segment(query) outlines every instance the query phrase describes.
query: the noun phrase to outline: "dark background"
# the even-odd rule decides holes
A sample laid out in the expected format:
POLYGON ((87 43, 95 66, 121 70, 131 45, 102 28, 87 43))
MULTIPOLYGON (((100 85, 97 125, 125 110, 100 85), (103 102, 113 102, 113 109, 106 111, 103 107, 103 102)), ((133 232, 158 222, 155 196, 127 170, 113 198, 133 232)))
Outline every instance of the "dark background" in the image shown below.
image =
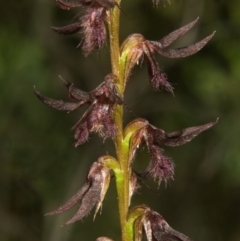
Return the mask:
MULTIPOLYGON (((67 91, 58 78, 59 74, 85 91, 89 91, 96 87, 111 70, 108 47, 86 59, 76 47, 81 39, 81 34, 68 37, 57 35, 49 27, 66 25, 76 15, 75 11, 65 12, 55 5, 54 0, 14 1, 1 1, 0 6, 0 178, 0 241, 65 241, 94 240, 99 236, 108 236, 120 241, 120 235, 115 187, 113 181, 104 203, 102 213, 92 222, 93 214, 81 221, 69 226, 61 228, 61 224, 71 218, 75 210, 54 217, 44 217, 44 213, 54 209, 70 198, 83 184, 89 167, 99 156, 105 154, 107 149, 113 149, 110 139, 105 144, 95 135, 91 135, 90 141, 76 149, 73 145, 73 134, 70 130, 86 108, 69 114, 51 109, 41 103, 33 94, 33 86, 49 97, 67 100, 67 91)), ((168 33, 192 21, 199 15, 200 20, 192 30, 176 42, 172 47, 183 46, 196 42, 216 30, 216 34, 207 46, 196 55, 183 59, 168 59, 157 55, 158 63, 168 75, 169 80, 175 86, 175 98, 167 92, 153 92, 147 79, 147 71, 145 63, 141 67, 135 67, 126 94, 126 102, 136 115, 147 119, 153 124, 169 132, 195 125, 200 125, 220 118, 219 123, 211 129, 184 146, 173 148, 166 148, 166 154, 172 157, 176 165, 175 181, 159 188, 152 182, 147 183, 150 188, 143 185, 133 199, 133 204, 145 203, 163 215, 172 227, 197 241, 240 241, 240 146, 239 142, 240 128, 239 120, 240 72, 240 1, 206 0, 196 0, 174 1, 162 3, 159 8, 153 8, 150 0, 123 1, 122 7, 126 15, 122 15, 121 32, 121 41, 131 33, 142 33, 147 39, 158 40, 168 33)), ((136 161, 138 167, 145 166, 149 158, 146 152, 139 152, 136 161)), ((126 111, 125 124, 135 118, 134 114, 126 111)))

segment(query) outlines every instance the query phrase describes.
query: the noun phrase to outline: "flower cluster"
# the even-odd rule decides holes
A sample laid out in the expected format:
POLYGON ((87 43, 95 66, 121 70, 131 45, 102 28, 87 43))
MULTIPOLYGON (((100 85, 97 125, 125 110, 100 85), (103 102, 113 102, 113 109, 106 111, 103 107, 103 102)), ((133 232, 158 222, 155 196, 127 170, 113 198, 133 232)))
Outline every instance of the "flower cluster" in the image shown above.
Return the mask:
POLYGON ((61 76, 61 79, 65 85, 68 89, 69 93, 69 97, 76 102, 65 102, 61 100, 56 100, 48 98, 42 95, 35 89, 35 93, 40 100, 47 105, 51 107, 59 110, 63 110, 69 112, 74 110, 80 107, 85 104, 89 104, 89 107, 82 117, 75 125, 73 128, 75 131, 76 147, 81 144, 88 140, 89 134, 91 132, 95 132, 105 139, 110 137, 113 138, 116 134, 116 127, 113 118, 113 113, 114 109, 117 104, 122 105, 123 103, 122 97, 119 92, 116 84, 115 84, 117 76, 110 74, 105 77, 105 79, 97 88, 92 91, 88 93, 82 91, 78 89, 72 84, 65 80, 61 76))

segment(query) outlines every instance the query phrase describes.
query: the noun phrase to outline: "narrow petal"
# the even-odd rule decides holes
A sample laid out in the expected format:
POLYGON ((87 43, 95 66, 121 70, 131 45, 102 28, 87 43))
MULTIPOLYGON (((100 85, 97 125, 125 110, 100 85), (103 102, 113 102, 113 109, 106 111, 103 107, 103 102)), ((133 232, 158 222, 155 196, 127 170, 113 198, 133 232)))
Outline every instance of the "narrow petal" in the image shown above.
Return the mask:
POLYGON ((101 188, 99 186, 99 182, 93 182, 92 185, 88 191, 84 196, 77 212, 73 217, 73 218, 66 222, 65 225, 68 225, 82 219, 84 217, 89 214, 92 209, 97 203, 99 201, 101 192, 101 188))
POLYGON ((214 36, 215 32, 214 33, 210 35, 202 40, 192 45, 176 49, 165 49, 157 48, 156 51, 160 54, 166 57, 171 58, 180 58, 189 56, 194 54, 201 50, 208 42, 214 36))
POLYGON ((190 23, 172 32, 160 40, 155 42, 156 44, 158 43, 160 48, 164 48, 168 46, 172 43, 177 39, 183 35, 187 32, 195 25, 199 18, 197 18, 197 19, 190 23))
POLYGON ((217 123, 218 122, 218 118, 216 121, 203 125, 194 127, 190 127, 179 131, 169 133, 165 133, 165 140, 156 140, 159 144, 160 142, 167 146, 178 146, 186 143, 190 141, 202 132, 207 130, 217 123))
POLYGON ((70 35, 80 31, 81 27, 82 27, 80 22, 75 22, 77 23, 70 24, 66 26, 62 27, 51 27, 54 31, 60 34, 66 35, 70 35))
POLYGON ((61 100, 57 100, 46 97, 42 95, 34 88, 34 91, 37 97, 45 104, 53 108, 60 110, 68 111, 72 111, 79 107, 83 105, 85 103, 79 103, 65 102, 61 100))
POLYGON ((77 212, 73 217, 72 219, 71 219, 67 222, 64 224, 67 225, 73 223, 76 221, 80 220, 84 217, 89 214, 92 209, 101 199, 101 194, 104 187, 105 173, 102 171, 107 167, 104 167, 101 163, 97 162, 94 162, 91 167, 87 177, 87 179, 91 184, 90 188, 88 190, 83 197, 81 203, 77 212))
POLYGON ((90 187, 90 182, 86 182, 88 183, 85 183, 83 187, 66 203, 57 209, 46 214, 45 213, 46 217, 48 215, 53 215, 58 214, 64 212, 68 210, 76 204, 88 190, 90 187))

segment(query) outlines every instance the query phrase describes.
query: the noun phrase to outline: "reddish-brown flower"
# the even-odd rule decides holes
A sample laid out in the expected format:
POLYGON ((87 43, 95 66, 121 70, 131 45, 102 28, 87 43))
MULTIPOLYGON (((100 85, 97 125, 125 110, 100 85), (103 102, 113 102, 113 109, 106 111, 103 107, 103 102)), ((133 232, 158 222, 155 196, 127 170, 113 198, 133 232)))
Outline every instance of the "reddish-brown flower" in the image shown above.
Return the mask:
POLYGON ((102 204, 105 195, 109 185, 110 179, 110 170, 106 167, 105 167, 101 161, 101 158, 99 158, 99 161, 93 163, 88 174, 86 183, 83 186, 72 198, 63 205, 57 209, 53 211, 46 214, 47 215, 53 215, 61 213, 66 211, 73 207, 75 204, 81 200, 81 202, 77 212, 72 218, 64 224, 66 225, 73 223, 79 220, 88 215, 94 206, 96 205, 95 216, 102 204))
POLYGON ((113 118, 113 112, 114 108, 117 104, 122 105, 123 101, 121 96, 115 83, 117 78, 114 74, 110 74, 105 77, 105 81, 101 84, 94 90, 88 93, 82 91, 78 89, 72 84, 61 78, 65 85, 68 89, 70 98, 76 101, 74 102, 65 102, 61 100, 56 100, 48 98, 42 95, 36 90, 34 90, 36 95, 42 102, 51 107, 56 109, 70 112, 80 107, 85 104, 91 105, 73 128, 75 131, 75 138, 77 141, 75 147, 85 142, 88 138, 90 132, 95 132, 99 134, 103 139, 111 137, 112 139, 116 133, 116 127, 113 118))
POLYGON ((141 241, 142 239, 142 229, 144 229, 146 236, 148 241, 191 241, 190 238, 179 232, 170 227, 170 226, 159 213, 156 212, 151 210, 150 208, 146 208, 145 213, 136 220, 135 225, 135 232, 138 233, 136 241, 141 241))
POLYGON ((173 88, 171 84, 167 80, 166 74, 163 73, 155 59, 154 54, 156 52, 163 56, 170 58, 180 58, 189 56, 194 54, 203 48, 212 37, 213 37, 214 33, 210 35, 202 40, 192 45, 175 49, 168 49, 166 48, 178 38, 183 35, 188 31, 194 26, 198 19, 172 32, 160 40, 158 41, 153 41, 147 40, 140 34, 133 34, 128 37, 124 42, 121 49, 122 56, 126 56, 126 68, 125 66, 126 77, 128 77, 132 68, 137 64, 145 57, 147 62, 150 82, 154 89, 162 88, 172 93, 173 93, 173 88))
POLYGON ((71 1, 73 2, 68 2, 60 0, 56 0, 56 2, 61 9, 65 10, 69 10, 74 8, 85 7, 85 14, 80 18, 78 22, 73 23, 63 27, 52 27, 53 30, 60 34, 68 35, 76 33, 82 30, 83 37, 83 41, 81 41, 83 51, 86 57, 88 55, 94 50, 100 50, 104 45, 106 41, 107 37, 107 33, 105 23, 107 12, 110 8, 116 7, 116 2, 113 0, 82 0, 77 2, 71 1))
MULTIPOLYGON (((131 162, 134 159, 137 148, 142 144, 146 144, 150 157, 150 162, 146 169, 142 172, 140 174, 143 178, 147 178, 151 177, 158 181, 159 185, 162 180, 166 183, 169 179, 173 179, 174 175, 174 165, 170 158, 165 155, 163 149, 159 147, 164 146, 178 146, 186 143, 190 141, 202 132, 208 129, 217 123, 218 120, 209 123, 204 125, 194 127, 190 127, 179 131, 168 133, 161 129, 155 127, 149 124, 147 120, 141 119, 137 119, 132 122, 133 129, 135 125, 142 126, 135 131, 132 135, 130 142, 130 158, 131 162)), ((127 128, 131 132, 131 122, 127 128)))

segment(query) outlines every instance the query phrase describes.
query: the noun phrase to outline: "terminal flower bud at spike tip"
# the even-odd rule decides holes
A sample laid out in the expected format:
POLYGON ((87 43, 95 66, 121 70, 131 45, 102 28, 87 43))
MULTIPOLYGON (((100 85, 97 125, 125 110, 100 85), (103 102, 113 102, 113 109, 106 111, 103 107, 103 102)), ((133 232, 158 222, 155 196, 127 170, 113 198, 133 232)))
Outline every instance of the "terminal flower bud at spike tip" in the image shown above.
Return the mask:
MULTIPOLYGON (((136 221, 135 226, 135 233, 137 232, 142 233, 142 229, 144 229, 146 236, 148 241, 191 241, 188 237, 181 233, 171 228, 161 215, 156 212, 152 211, 150 208, 136 221)), ((142 235, 139 235, 137 240, 135 241, 139 241, 142 240, 142 235)))
MULTIPOLYGON (((164 150, 159 146, 177 146, 182 145, 190 141, 202 132, 208 129, 217 123, 218 119, 217 120, 204 125, 192 127, 169 133, 167 133, 163 130, 155 127, 149 124, 144 126, 133 133, 130 142, 130 159, 131 163, 135 155, 136 151, 138 147, 142 144, 146 144, 150 157, 150 162, 146 169, 142 172, 138 174, 143 178, 147 178, 151 177, 160 184, 162 180, 166 183, 169 179, 173 179, 174 175, 174 165, 171 159, 164 154, 164 150)), ((137 123, 136 119, 133 123, 137 123)), ((142 122, 142 119, 139 120, 142 122)))
POLYGON ((95 132, 99 134, 103 139, 111 137, 112 139, 116 134, 116 127, 113 118, 113 113, 114 109, 117 104, 122 105, 123 103, 122 97, 115 83, 117 78, 114 74, 110 74, 105 77, 104 83, 103 81, 97 88, 92 91, 88 93, 82 91, 78 89, 71 83, 65 80, 61 76, 61 79, 66 87, 68 88, 69 95, 71 99, 75 100, 75 102, 65 102, 61 100, 56 100, 48 98, 42 95, 36 90, 34 90, 36 95, 42 102, 51 107, 59 110, 63 110, 69 112, 74 110, 80 107, 85 104, 89 104, 89 107, 82 117, 73 128, 75 131, 75 138, 77 141, 75 147, 83 143, 88 140, 90 132, 95 132))
POLYGON ((132 34, 126 39, 122 45, 121 50, 121 59, 125 64, 125 74, 127 79, 133 67, 140 62, 145 57, 147 62, 149 77, 152 86, 155 90, 162 88, 172 93, 173 95, 173 88, 171 84, 167 80, 166 74, 162 72, 154 56, 156 52, 163 56, 170 58, 180 58, 189 56, 194 54, 203 48, 212 37, 213 37, 214 33, 200 41, 195 44, 188 46, 175 49, 165 49, 173 42, 188 31, 194 26, 198 19, 172 32, 160 40, 158 41, 153 41, 147 40, 140 34, 132 34))
POLYGON ((83 39, 79 45, 82 43, 82 49, 85 56, 89 55, 93 50, 99 50, 105 45, 107 37, 107 32, 105 23, 107 14, 107 11, 117 5, 114 0, 84 0, 73 2, 75 1, 68 2, 66 1, 56 0, 57 5, 64 10, 68 10, 85 6, 85 14, 81 17, 79 22, 76 22, 63 27, 51 27, 54 31, 60 34, 66 35, 70 35, 78 32, 82 29, 83 39))
POLYGON ((110 177, 110 170, 101 163, 99 162, 94 162, 92 165, 88 174, 86 183, 83 186, 69 201, 57 209, 53 211, 46 214, 47 215, 53 215, 61 213, 66 211, 73 207, 77 202, 81 200, 81 202, 77 212, 72 218, 64 224, 66 225, 73 223, 79 220, 88 215, 94 206, 96 205, 96 211, 94 217, 101 206, 107 190, 109 185, 110 177))

